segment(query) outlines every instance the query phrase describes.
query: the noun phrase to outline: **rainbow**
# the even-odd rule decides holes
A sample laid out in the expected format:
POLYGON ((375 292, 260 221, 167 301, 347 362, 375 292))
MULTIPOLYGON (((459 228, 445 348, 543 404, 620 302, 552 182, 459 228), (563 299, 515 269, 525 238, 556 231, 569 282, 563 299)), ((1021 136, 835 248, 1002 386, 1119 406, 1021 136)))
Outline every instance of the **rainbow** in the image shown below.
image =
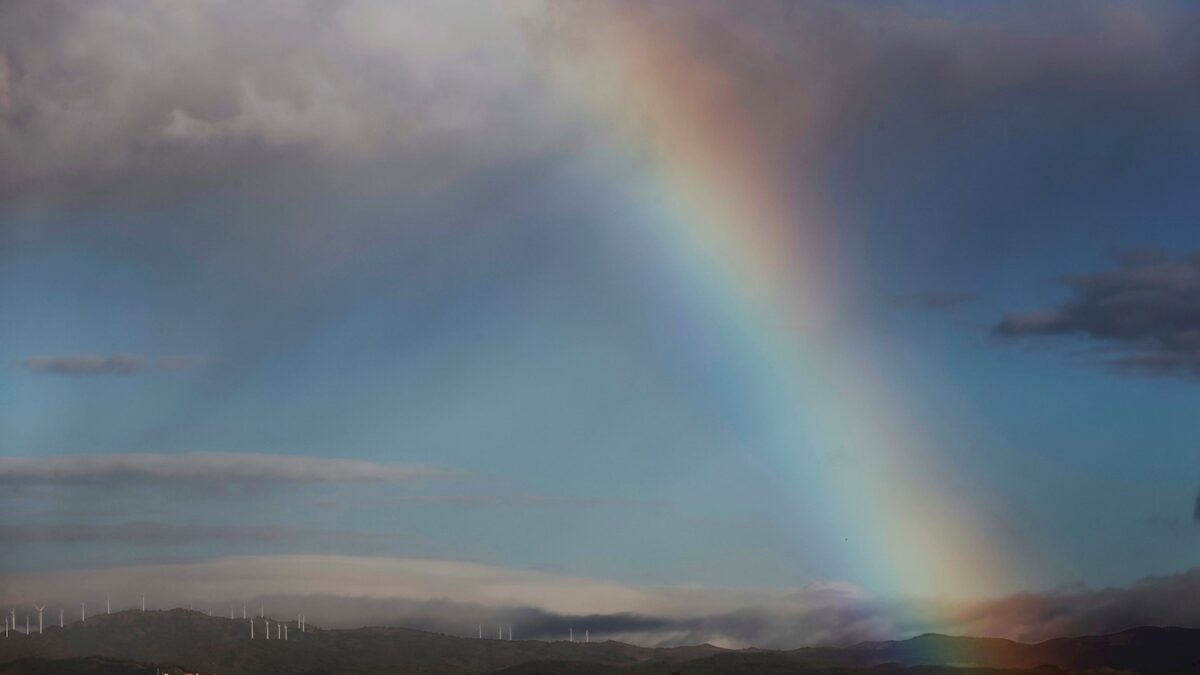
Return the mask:
MULTIPOLYGON (((574 41, 560 83, 564 90, 618 140, 616 153, 635 158, 637 175, 629 179, 634 201, 641 206, 642 235, 695 303, 695 317, 724 326, 733 334, 760 432, 753 445, 797 484, 796 508, 821 509, 830 529, 817 545, 838 547, 848 579, 876 593, 976 597, 1011 589, 1010 563, 990 538, 993 529, 967 496, 954 491, 956 466, 938 453, 915 426, 870 354, 846 345, 835 329, 840 301, 835 275, 818 252, 833 239, 783 177, 782 158, 755 109, 743 102, 737 79, 649 9, 636 5, 586 16, 583 40, 574 41), (828 461, 834 453, 846 461, 828 461)), ((737 17, 722 17, 723 25, 736 27, 737 17)))

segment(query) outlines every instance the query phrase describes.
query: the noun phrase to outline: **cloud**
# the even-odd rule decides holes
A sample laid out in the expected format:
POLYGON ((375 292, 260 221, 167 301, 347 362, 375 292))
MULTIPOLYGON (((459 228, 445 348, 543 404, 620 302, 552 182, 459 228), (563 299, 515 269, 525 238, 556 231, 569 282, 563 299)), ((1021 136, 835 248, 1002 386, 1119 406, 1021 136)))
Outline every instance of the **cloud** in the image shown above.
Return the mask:
POLYGON ((75 484, 104 484, 173 481, 185 484, 200 482, 225 483, 256 482, 291 483, 400 482, 444 476, 445 472, 428 467, 345 459, 332 459, 273 454, 207 453, 166 454, 140 453, 76 455, 32 458, 0 457, 0 483, 75 484))
POLYGON ((1083 336, 1116 352, 1107 362, 1125 372, 1147 375, 1164 375, 1194 378, 1200 376, 1200 253, 1181 260, 1168 260, 1161 256, 1128 256, 1123 266, 1107 272, 1073 277, 1066 280, 1072 296, 1056 307, 1009 314, 994 326, 994 334, 1006 337, 1040 338, 1069 335, 1083 336))
POLYGON ((71 602, 111 590, 116 606, 126 597, 130 606, 144 590, 155 606, 264 604, 270 612, 287 616, 303 610, 317 626, 399 625, 467 636, 475 636, 478 624, 512 623, 517 637, 561 640, 569 627, 590 629, 593 639, 615 639, 645 645, 714 644, 731 647, 756 646, 778 648, 904 638, 927 632, 999 637, 1034 642, 1061 636, 1111 633, 1141 625, 1200 625, 1200 609, 1190 599, 1200 592, 1200 569, 1145 579, 1129 587, 1096 589, 1078 586, 1042 593, 1025 593, 980 600, 872 597, 847 584, 829 583, 790 589, 735 589, 695 586, 642 586, 457 561, 365 556, 278 555, 227 557, 207 560, 66 571, 7 573, 0 582, 0 601, 11 604, 71 602))
POLYGON ((163 372, 177 372, 190 369, 199 364, 200 360, 195 357, 183 356, 164 356, 152 358, 131 354, 113 354, 108 356, 93 354, 70 354, 66 355, 36 356, 26 358, 21 365, 32 373, 74 376, 120 375, 130 375, 143 371, 149 363, 154 368, 163 372))
POLYGON ((589 49, 611 48, 593 39, 601 26, 641 24, 646 34, 664 38, 668 26, 709 74, 725 71, 739 84, 727 93, 745 98, 767 134, 793 142, 802 136, 836 144, 897 100, 931 100, 970 106, 996 93, 1023 87, 1065 91, 1087 106, 1082 89, 1101 97, 1119 95, 1145 106, 1180 102, 1179 86, 1188 82, 1191 26, 1165 6, 1114 7, 1103 3, 1076 6, 1069 31, 1027 30, 1024 23, 996 13, 994 23, 955 21, 839 4, 760 3, 735 17, 738 31, 720 2, 578 4, 534 1, 497 4, 352 0, 336 3, 168 3, 136 9, 118 0, 98 0, 83 7, 65 0, 24 0, 0 5, 0 97, 0 200, 42 198, 75 201, 119 194, 131 199, 195 192, 216 186, 242 190, 295 191, 317 183, 357 190, 371 183, 391 189, 436 183, 475 167, 552 154, 573 144, 581 126, 568 101, 577 90, 596 87, 598 80, 581 75, 569 86, 558 79, 559 67, 589 49), (805 124, 808 135, 782 136, 776 124, 805 124))
POLYGON ((108 374, 127 375, 135 373, 142 369, 144 362, 143 357, 127 354, 116 354, 109 356, 78 354, 75 355, 41 356, 29 357, 23 361, 23 366, 31 372, 75 376, 104 375, 108 374))
MULTIPOLYGON (((273 0, 248 6, 230 2, 161 5, 135 9, 117 0, 100 0, 83 8, 68 1, 5 2, 0 9, 0 42, 5 48, 0 84, 0 201, 40 197, 67 201, 112 196, 142 200, 215 186, 291 191, 316 181, 339 183, 350 167, 366 164, 387 174, 377 182, 388 187, 428 185, 467 168, 538 152, 559 135, 544 115, 552 101, 539 94, 538 74, 521 39, 525 4, 405 3, 360 0, 338 3, 295 3, 273 0)), ((359 171, 348 182, 368 180, 371 172, 359 171)))
POLYGON ((890 303, 893 307, 926 310, 946 310, 974 301, 975 295, 966 293, 918 293, 906 295, 896 296, 890 299, 890 303))
POLYGON ((0 543, 21 545, 35 543, 75 544, 80 543, 117 543, 138 546, 181 545, 202 542, 215 542, 227 544, 285 544, 290 543, 355 544, 379 540, 380 536, 363 533, 303 528, 182 525, 146 522, 137 522, 112 525, 77 524, 15 525, 0 525, 0 543))

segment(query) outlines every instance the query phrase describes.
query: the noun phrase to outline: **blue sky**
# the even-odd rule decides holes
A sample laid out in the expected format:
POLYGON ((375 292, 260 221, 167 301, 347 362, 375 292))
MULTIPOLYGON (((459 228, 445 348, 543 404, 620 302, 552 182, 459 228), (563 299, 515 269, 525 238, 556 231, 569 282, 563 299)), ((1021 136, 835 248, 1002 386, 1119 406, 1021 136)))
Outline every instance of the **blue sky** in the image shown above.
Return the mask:
MULTIPOLYGON (((629 584, 772 589, 842 581, 885 596, 911 590, 882 587, 822 542, 838 538, 836 511, 798 511, 796 492, 818 477, 791 477, 758 448, 757 410, 723 327, 698 325, 656 252, 640 245, 637 194, 611 160, 610 130, 554 97, 544 61, 568 58, 537 38, 549 8, 359 4, 336 10, 305 6, 155 6, 150 37, 126 11, 19 2, 0 11, 0 303, 0 453, 33 461, 28 473, 1 466, 10 521, 0 567, 10 573, 242 555, 335 554, 447 559, 629 584), (69 479, 38 460, 126 455, 276 454, 279 474, 218 477, 96 465, 69 479), (286 474, 296 457, 430 468, 437 476, 391 480, 286 474), (130 62, 170 54, 140 71, 130 62)), ((1028 562, 1014 591, 1127 584, 1191 568, 1200 549, 1195 526, 1198 352, 1187 343, 1200 307, 1191 254, 1200 249, 1200 199, 1193 188, 1200 152, 1191 10, 1175 5, 1055 4, 1038 23, 990 4, 850 7, 832 2, 799 13, 768 5, 737 20, 773 52, 811 72, 828 111, 797 162, 797 190, 824 198, 846 342, 886 362, 886 379, 930 438, 987 490, 980 500, 1028 562), (1115 310, 1093 289, 1126 283, 1148 280, 1115 310)), ((755 87, 794 87, 802 82, 755 82, 764 70, 716 50, 704 57, 755 87)), ((668 3, 662 12, 705 11, 668 3)))

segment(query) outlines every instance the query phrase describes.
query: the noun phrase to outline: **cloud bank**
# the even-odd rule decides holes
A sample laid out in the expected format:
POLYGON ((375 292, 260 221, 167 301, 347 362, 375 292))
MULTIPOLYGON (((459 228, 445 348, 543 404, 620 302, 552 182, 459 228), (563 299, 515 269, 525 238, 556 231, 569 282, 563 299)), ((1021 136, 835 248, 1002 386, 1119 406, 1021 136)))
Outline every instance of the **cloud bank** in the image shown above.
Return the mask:
POLYGON ((337 182, 338 172, 360 161, 387 169, 387 186, 419 186, 498 159, 523 156, 554 141, 554 128, 531 102, 541 100, 537 72, 521 39, 524 4, 394 3, 366 0, 336 3, 261 2, 156 3, 135 7, 118 1, 104 0, 86 5, 54 0, 5 3, 0 8, 0 155, 0 201, 40 195, 44 199, 72 201, 107 196, 146 200, 214 186, 293 190, 316 181, 337 182))
MULTIPOLYGON (((488 4, 451 2, 395 3, 367 0, 328 3, 260 2, 156 3, 148 7, 104 0, 81 5, 63 0, 25 0, 0 6, 0 201, 39 197, 67 202, 116 195, 139 200, 218 187, 294 191, 320 183, 358 190, 372 178, 389 189, 430 185, 474 167, 547 155, 570 147, 582 127, 557 78, 559 66, 591 48, 592 31, 599 25, 628 22, 667 27, 692 45, 705 66, 731 74, 746 105, 762 114, 763 131, 791 144, 798 130, 821 142, 838 142, 897 100, 917 100, 948 113, 986 103, 989 96, 1023 87, 1062 92, 1083 107, 1102 101, 1135 100, 1138 110, 1174 110, 1189 79, 1191 21, 1163 4, 1130 7, 1099 2, 1080 9, 1066 34, 1030 29, 1022 20, 997 13, 997 25, 912 16, 870 7, 769 2, 738 10, 738 19, 756 30, 730 31, 722 2, 579 4, 535 1, 488 4), (780 81, 804 82, 804 87, 780 89, 780 81)), ((591 88, 597 82, 586 78, 565 87, 591 88)), ((1047 9, 1047 23, 1064 19, 1047 9)))
POLYGON ((1140 255, 1127 259, 1123 267, 1102 273, 1072 277, 1065 281, 1072 295, 1058 307, 1008 314, 993 328, 997 336, 1043 338, 1052 336, 1079 335, 1112 350, 1116 355, 1106 361, 1122 371, 1145 375, 1161 375, 1200 378, 1200 253, 1181 260, 1169 260, 1160 255, 1140 255))
POLYGON ((350 482, 400 482, 441 477, 445 472, 428 467, 345 459, 332 459, 272 454, 212 453, 161 454, 146 453, 119 453, 30 458, 0 457, 0 483, 64 484, 129 483, 142 481, 215 482, 335 483, 350 482))

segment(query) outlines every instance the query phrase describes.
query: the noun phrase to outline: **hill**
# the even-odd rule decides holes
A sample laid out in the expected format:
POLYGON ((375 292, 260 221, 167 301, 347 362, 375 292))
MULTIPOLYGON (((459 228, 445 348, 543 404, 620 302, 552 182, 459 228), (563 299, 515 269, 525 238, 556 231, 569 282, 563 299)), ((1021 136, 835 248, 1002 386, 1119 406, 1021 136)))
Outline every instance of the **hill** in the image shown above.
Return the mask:
POLYGON ((783 651, 761 650, 725 650, 708 645, 655 650, 617 642, 588 643, 469 639, 402 628, 312 629, 300 634, 294 621, 288 624, 289 640, 250 639, 248 621, 213 617, 197 612, 178 609, 166 611, 126 611, 48 629, 42 636, 13 634, 0 642, 0 673, 140 673, 160 669, 228 675, 351 673, 425 673, 431 675, 464 675, 489 672, 522 675, 539 673, 647 675, 741 673, 852 673, 868 669, 877 674, 935 675, 951 668, 985 672, 1126 671, 1156 675, 1195 672, 1200 661, 1200 629, 1140 627, 1112 635, 1058 639, 1032 645, 999 639, 925 635, 902 641, 864 643, 844 648, 821 647, 783 651))

